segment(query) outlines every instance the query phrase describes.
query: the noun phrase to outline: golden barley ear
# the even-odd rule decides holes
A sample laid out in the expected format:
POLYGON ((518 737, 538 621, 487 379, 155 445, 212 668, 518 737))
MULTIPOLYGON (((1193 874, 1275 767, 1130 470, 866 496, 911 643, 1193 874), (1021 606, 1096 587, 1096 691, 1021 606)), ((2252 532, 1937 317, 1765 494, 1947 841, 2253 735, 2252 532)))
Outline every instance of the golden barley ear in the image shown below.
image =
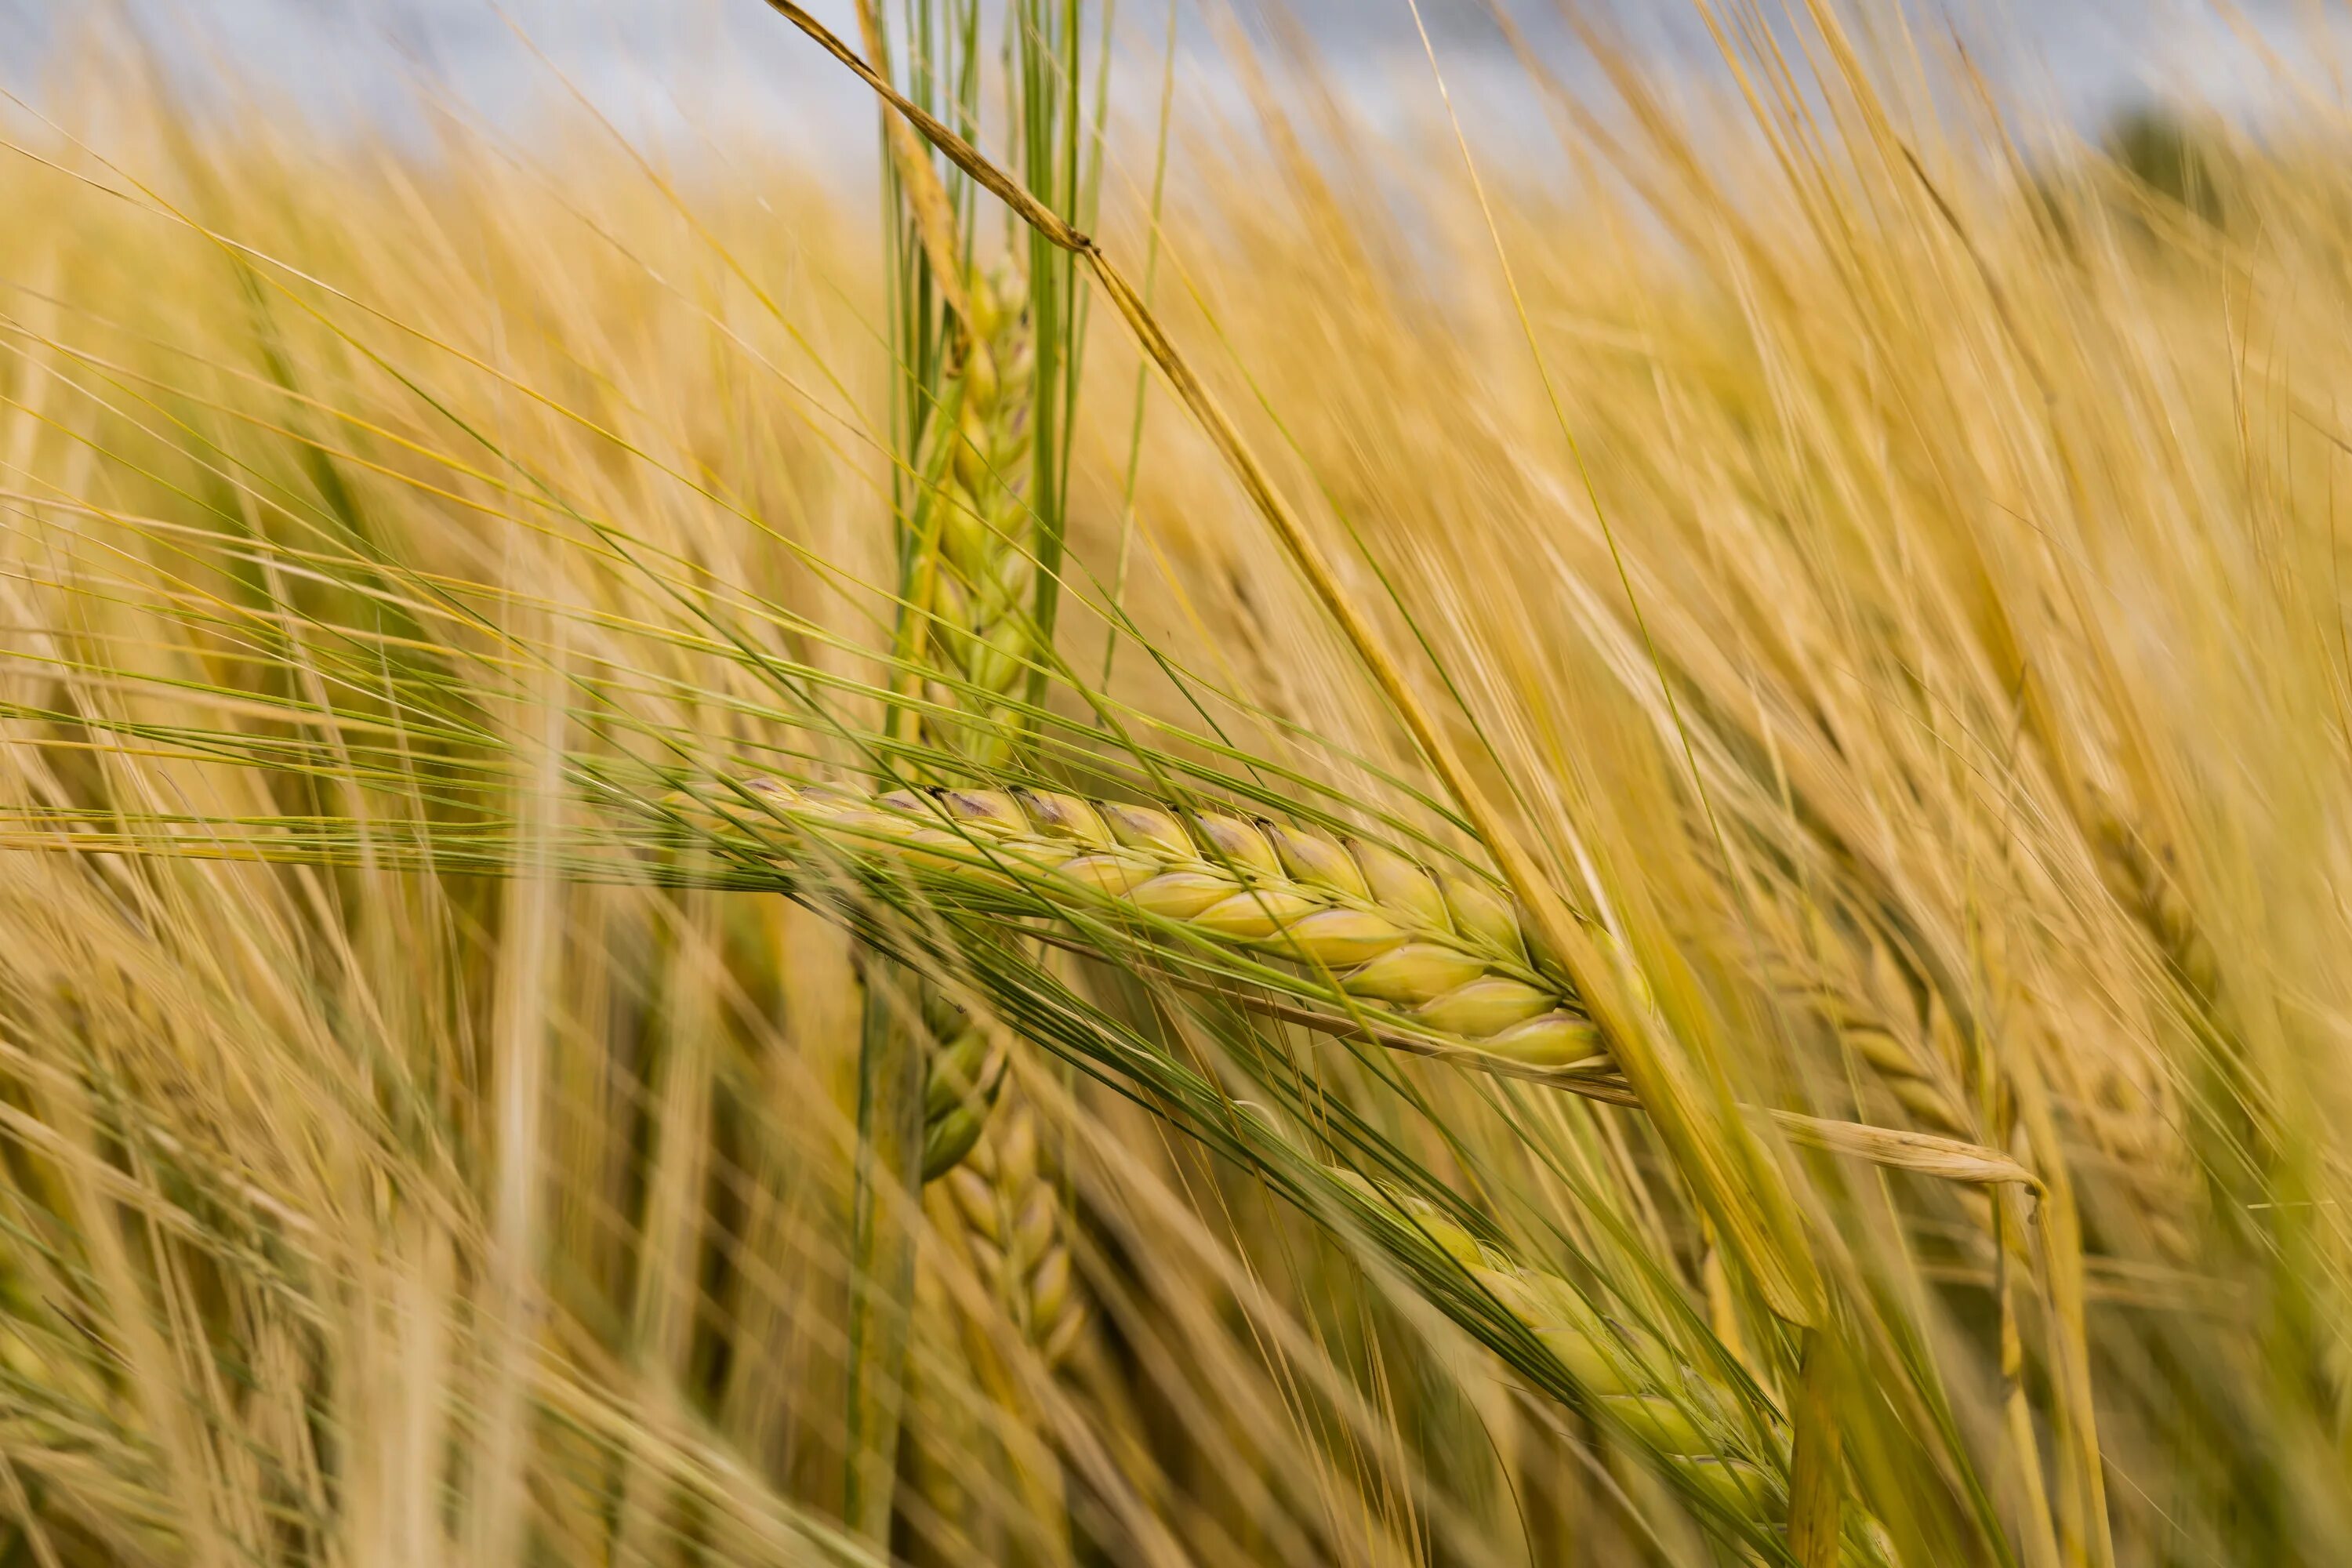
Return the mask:
POLYGON ((1439 873, 1381 846, 1342 840, 1315 826, 1263 825, 1215 811, 1176 813, 1154 805, 1093 802, 1053 793, 959 789, 868 796, 770 784, 782 814, 850 849, 872 851, 1003 887, 1051 888, 1078 913, 1091 907, 1121 912, 1192 939, 1291 961, 1329 979, 1390 1044, 1541 1077, 1607 1079, 1611 1066, 1597 1030, 1554 964, 1492 884, 1457 872, 1439 873))

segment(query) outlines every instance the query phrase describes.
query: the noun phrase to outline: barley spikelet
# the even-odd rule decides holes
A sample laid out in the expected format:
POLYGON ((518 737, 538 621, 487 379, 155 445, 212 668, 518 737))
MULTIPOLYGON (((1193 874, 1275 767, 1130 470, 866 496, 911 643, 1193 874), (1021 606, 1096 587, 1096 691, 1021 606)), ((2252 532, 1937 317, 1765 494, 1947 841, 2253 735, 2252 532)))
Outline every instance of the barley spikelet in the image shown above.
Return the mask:
POLYGON ((1029 1106, 1014 1101, 989 1121, 963 1162, 945 1175, 946 1187, 965 1226, 961 1241, 979 1276, 1048 1366, 1059 1370, 1074 1352, 1086 1322, 1086 1305, 1076 1288, 1059 1195, 1043 1167, 1035 1117, 1029 1106))
MULTIPOLYGON (((1986 1132, 1965 1085, 1950 1014, 1933 987, 1915 988, 1885 937, 1865 921, 1835 928, 1816 913, 1811 952, 1804 963, 1780 965, 1777 988, 1812 1011, 1874 1076, 1916 1127, 1968 1142, 1982 1142, 1986 1132)), ((2117 1189, 2127 1194, 2136 1222, 2163 1260, 2179 1267, 2193 1260, 2194 1244, 2177 1215, 2179 1179, 2170 1142, 2162 1135, 2159 1117, 2095 1104, 2081 1109, 2124 1173, 2117 1189)), ((2205 952, 2176 893, 2165 903, 2137 881, 2147 902, 2137 912, 2184 980, 2205 952)), ((1978 1229, 1990 1235, 1992 1215, 1986 1193, 1962 1188, 1955 1195, 1978 1229)), ((2120 1083, 2112 1091, 2118 1103, 2132 1098, 2120 1083)), ((2109 867, 2120 879, 2135 860, 2109 867)))
POLYGON ((742 786, 781 820, 866 866, 894 866, 945 880, 965 894, 1039 894, 1058 907, 1164 923, 1211 945, 1304 963, 1329 975, 1385 1043, 1509 1071, 1608 1079, 1614 1069, 1557 961, 1534 942, 1509 900, 1479 879, 1435 871, 1382 847, 1342 840, 1314 827, 1244 819, 1211 810, 1180 816, 1155 806, 1096 803, 1064 795, 950 789, 876 795, 759 779, 742 786))
POLYGON ((967 1157, 981 1136, 1001 1093, 1009 1060, 1003 1037, 932 986, 924 986, 922 999, 925 1025, 936 1044, 926 1063, 922 1178, 927 1184, 943 1177, 967 1157))
POLYGON ((950 443, 943 462, 927 465, 943 476, 930 509, 932 551, 918 569, 929 574, 928 590, 915 595, 926 619, 921 654, 927 700, 918 720, 922 739, 940 751, 969 761, 971 773, 986 776, 1011 762, 1022 730, 1012 703, 1034 658, 1035 518, 1022 483, 1031 445, 1034 355, 1017 279, 1003 274, 971 279, 972 327, 964 359, 940 403, 955 414, 952 427, 938 428, 933 440, 950 443))
POLYGON ((937 1246, 924 1252, 917 1271, 917 1332, 926 1352, 908 1370, 924 1386, 909 1400, 911 1444, 904 1471, 921 1504, 908 1514, 923 1546, 912 1560, 919 1564, 1032 1563, 1045 1568, 1071 1562, 1066 1490, 1032 1366, 1058 1373, 1078 1349, 1088 1320, 1065 1237, 1062 1199, 1043 1166, 1034 1114, 1014 1100, 988 1118, 968 1155, 932 1184, 925 1202, 937 1246), (1033 1354, 1031 1363, 1007 1353, 1018 1345, 1033 1354), (1006 1528, 1017 1517, 1022 1526, 1017 1542, 1006 1528))

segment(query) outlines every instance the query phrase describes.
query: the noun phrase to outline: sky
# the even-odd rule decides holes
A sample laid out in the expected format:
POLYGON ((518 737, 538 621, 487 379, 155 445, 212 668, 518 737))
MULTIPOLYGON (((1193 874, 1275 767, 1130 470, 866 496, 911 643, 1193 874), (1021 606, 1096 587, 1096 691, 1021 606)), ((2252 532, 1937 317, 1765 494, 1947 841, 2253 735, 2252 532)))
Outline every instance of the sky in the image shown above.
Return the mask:
MULTIPOLYGON (((550 101, 577 92, 641 141, 685 140, 751 127, 816 159, 864 168, 873 151, 871 110, 854 83, 757 0, 0 0, 0 86, 40 109, 69 113, 71 43, 91 15, 124 19, 186 87, 266 104, 330 135, 415 134, 420 101, 444 104, 503 130, 528 131, 550 101)), ((2085 128, 2125 105, 2152 97, 2188 96, 2257 119, 2291 100, 2258 58, 2266 47, 2308 74, 2322 97, 2335 92, 2298 23, 2324 11, 2345 37, 2346 0, 2240 0, 2227 17, 2206 0, 1906 0, 1916 26, 1955 29, 1998 81, 2085 128)), ((1287 0, 1351 102, 1376 126, 1432 119, 1439 107, 1410 0, 1287 0)), ((1495 135, 1541 123, 1540 110, 1484 11, 1489 0, 1417 0, 1457 106, 1495 135)), ((1272 0, 1181 0, 1180 76, 1194 106, 1236 90, 1204 18, 1211 5, 1262 27, 1272 0)), ((1711 58, 1689 0, 1614 0, 1617 18, 1653 58, 1694 72, 1711 58)), ((1168 0, 1120 0, 1122 102, 1151 92, 1168 0)), ((1543 48, 1570 56, 1551 0, 1509 0, 1543 48)), ((810 0, 811 8, 845 35, 854 33, 848 0, 810 0)), ((1895 0, 1863 0, 1883 15, 1895 0)))

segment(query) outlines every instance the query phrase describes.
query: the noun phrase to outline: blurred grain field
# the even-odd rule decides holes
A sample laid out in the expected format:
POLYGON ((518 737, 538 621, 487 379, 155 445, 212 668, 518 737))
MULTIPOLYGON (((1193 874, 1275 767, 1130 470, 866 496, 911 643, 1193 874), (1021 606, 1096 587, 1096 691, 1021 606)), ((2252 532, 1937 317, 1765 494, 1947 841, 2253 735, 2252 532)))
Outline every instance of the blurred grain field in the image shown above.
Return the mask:
MULTIPOLYGON (((1155 356, 1090 276, 920 143, 966 255, 931 247, 918 174, 859 194, 748 132, 651 152, 574 101, 529 141, 451 116, 426 142, 320 136, 282 115, 194 113, 131 42, 8 123, 0 214, 0 1564, 368 1563, 2334 1564, 2352 1555, 2346 1163, 2352 663, 2337 487, 2352 432, 2352 206, 2338 113, 2282 76, 2263 136, 2186 107, 2085 138, 2019 110, 1938 43, 1721 8, 1722 91, 1666 79, 1593 29, 1571 76, 1522 57, 1535 157, 1490 159, 1442 114, 1401 133, 1365 126, 1304 50, 1228 48, 1234 92, 1160 121, 1144 52, 1097 147, 1093 7, 1024 5, 1066 56, 937 41, 892 8, 897 79, 919 97, 926 46, 970 63, 976 144, 1093 234, 1163 342, 1155 356)), ((776 17, 810 79, 840 68, 776 17)))

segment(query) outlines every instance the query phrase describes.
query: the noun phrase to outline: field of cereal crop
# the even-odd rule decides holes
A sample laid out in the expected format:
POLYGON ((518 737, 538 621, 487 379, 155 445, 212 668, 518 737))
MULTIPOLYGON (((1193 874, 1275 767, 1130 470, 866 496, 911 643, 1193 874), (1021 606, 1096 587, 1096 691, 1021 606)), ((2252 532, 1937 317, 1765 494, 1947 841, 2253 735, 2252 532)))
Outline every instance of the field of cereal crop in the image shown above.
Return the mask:
POLYGON ((1333 10, 1055 0, 730 0, 728 85, 609 13, 655 111, 487 5, 456 64, 387 23, 299 88, 312 36, 257 5, 157 28, 144 5, 56 28, 0 118, 0 1568, 160 1564, 1768 1564, 1777 1568, 2061 1568, 2352 1562, 2352 631, 2339 491, 2352 476, 2352 189, 2330 18, 2212 13, 2214 80, 2095 105, 1984 55, 2040 47, 2025 21, 1681 0, 1654 15, 1398 3, 1370 52, 1333 10))

